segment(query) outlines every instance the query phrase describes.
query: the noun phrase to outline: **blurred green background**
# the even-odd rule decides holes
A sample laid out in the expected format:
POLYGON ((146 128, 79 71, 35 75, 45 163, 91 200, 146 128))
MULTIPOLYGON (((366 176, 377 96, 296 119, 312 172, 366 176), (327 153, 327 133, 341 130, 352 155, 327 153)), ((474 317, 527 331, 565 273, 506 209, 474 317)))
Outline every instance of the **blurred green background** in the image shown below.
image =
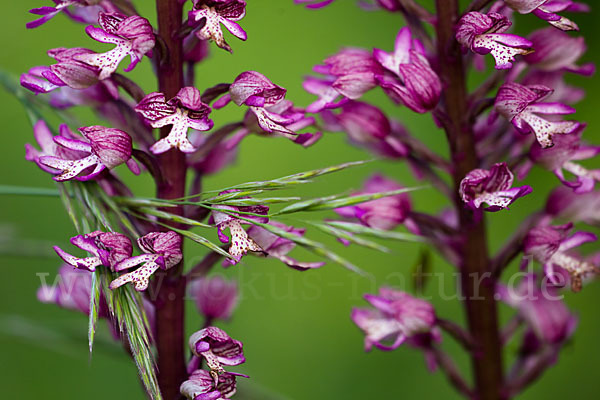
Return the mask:
MULTIPOLYGON (((238 266, 216 272, 240 280, 241 300, 231 322, 222 325, 234 338, 243 339, 248 363, 236 370, 252 376, 240 383, 240 398, 338 399, 393 398, 458 399, 441 373, 428 374, 421 354, 405 346, 393 352, 363 352, 363 336, 348 318, 352 306, 365 306, 361 296, 384 284, 410 289, 410 275, 421 248, 414 244, 387 243, 394 251, 392 257, 355 247, 344 248, 329 239, 332 247, 377 277, 371 282, 330 263, 318 271, 299 273, 275 261, 248 257, 238 266)), ((66 244, 74 231, 58 198, 0 197, 0 211, 0 350, 0 384, 4 398, 29 399, 70 399, 143 398, 134 365, 112 341, 103 321, 93 357, 87 351, 87 317, 37 302, 35 294, 40 282, 37 273, 49 273, 52 280, 59 264, 50 246, 66 244)), ((302 106, 314 99, 302 89, 301 80, 315 64, 344 46, 391 49, 397 31, 403 24, 402 18, 382 11, 367 13, 357 7, 354 0, 339 0, 325 10, 313 11, 294 5, 292 0, 250 0, 242 25, 249 35, 245 43, 225 34, 235 53, 231 55, 211 45, 211 57, 197 68, 197 85, 201 90, 221 82, 230 82, 243 70, 257 70, 288 90, 288 98, 302 106)), ((286 140, 253 136, 244 140, 237 162, 222 173, 205 179, 205 188, 212 189, 256 179, 267 179, 305 170, 372 157, 366 152, 348 145, 343 134, 326 133, 320 143, 306 150, 286 140)), ((575 394, 580 399, 597 398, 600 319, 598 312, 600 286, 594 282, 577 295, 568 294, 567 301, 581 320, 573 341, 562 353, 558 364, 522 395, 524 399, 561 398, 575 394)), ((51 62, 44 52, 51 47, 80 47, 107 48, 87 38, 82 27, 60 16, 34 31, 27 31, 24 24, 33 18, 26 10, 52 3, 48 0, 4 1, 0 38, 2 49, 2 68, 17 76, 31 67, 51 62)), ((1 184, 52 188, 50 177, 24 160, 24 143, 32 141, 32 129, 19 102, 2 90, 0 118, 3 124, 3 145, 0 160, 1 184)), ((558 182, 550 172, 535 170, 526 182, 534 185, 534 193, 516 203, 511 211, 489 214, 491 249, 496 249, 527 214, 543 205, 546 193, 558 182)), ((377 161, 360 168, 328 176, 302 189, 301 196, 333 194, 359 188, 363 180, 377 170, 410 186, 416 183, 403 163, 377 161)), ((380 93, 370 93, 366 96, 405 124, 420 139, 443 154, 446 150, 443 132, 435 128, 429 115, 416 115, 403 108, 397 109, 380 93)), ((436 255, 433 269, 446 275, 431 283, 427 291, 441 317, 464 320, 459 302, 440 299, 440 290, 448 296, 455 290, 453 270, 436 255)), ((589 97, 578 105, 577 118, 590 124, 585 138, 599 145, 598 79, 571 79, 587 89, 589 97)), ((585 61, 599 61, 597 14, 573 16, 588 39, 589 51, 585 61)), ((442 210, 445 200, 432 189, 418 191, 412 196, 415 209, 432 212, 442 210)), ((130 74, 148 92, 156 89, 147 59, 130 74)), ((462 371, 469 376, 469 364, 451 339, 445 338, 443 346, 454 356, 462 371)), ((131 179, 131 175, 122 171, 138 195, 154 194, 147 178, 131 179)), ((239 117, 243 110, 231 107, 229 111, 215 111, 212 116, 217 126, 239 117)), ((187 302, 187 331, 192 332, 202 324, 192 301, 187 302)), ((186 245, 187 269, 205 252, 195 244, 186 245)), ((519 17, 519 31, 526 32, 542 25, 532 16, 519 17)), ((153 1, 134 1, 144 16, 154 21, 153 1)), ((506 350, 507 369, 519 343, 513 340, 506 350)), ((293 215, 288 221, 317 220, 321 215, 293 215)), ((97 121, 94 116, 84 112, 81 120, 89 126, 97 121)), ((512 311, 502 307, 502 320, 510 318, 512 311)), ((313 255, 299 250, 297 256, 312 259, 313 255)), ((204 232, 215 241, 216 232, 204 232)))

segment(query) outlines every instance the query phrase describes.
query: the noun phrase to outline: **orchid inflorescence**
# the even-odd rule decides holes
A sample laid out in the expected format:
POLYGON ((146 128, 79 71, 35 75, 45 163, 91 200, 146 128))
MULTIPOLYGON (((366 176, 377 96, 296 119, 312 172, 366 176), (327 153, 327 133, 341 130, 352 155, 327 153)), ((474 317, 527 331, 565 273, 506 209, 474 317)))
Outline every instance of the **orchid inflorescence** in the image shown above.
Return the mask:
MULTIPOLYGON (((26 25, 35 29, 61 12, 75 22, 89 24, 84 31, 91 39, 113 47, 102 53, 85 48, 57 48, 47 51, 54 64, 32 68, 21 76, 21 85, 35 94, 47 94, 46 103, 60 112, 75 105, 92 108, 108 125, 81 126, 77 134, 65 120, 56 131, 40 116, 32 129, 39 148, 27 143, 25 158, 53 177, 78 232, 70 240, 76 251, 53 247, 62 261, 60 280, 74 284, 40 288, 38 299, 89 314, 91 328, 99 316, 111 321, 116 340, 126 335, 150 398, 226 399, 235 395, 238 373, 228 370, 245 362, 243 344, 213 324, 231 318, 238 299, 236 282, 206 275, 222 258, 224 268, 239 264, 249 256, 274 258, 296 271, 319 270, 325 261, 298 261, 288 254, 297 246, 360 273, 355 265, 309 237, 307 230, 277 221, 279 214, 331 210, 337 217, 312 224, 345 244, 387 250, 368 238, 425 242, 459 269, 470 328, 440 317, 431 303, 405 291, 383 285, 377 294, 364 294, 370 308, 354 308, 350 318, 364 334, 364 349, 394 350, 404 344, 423 352, 429 370, 442 370, 457 390, 468 398, 504 399, 517 395, 553 363, 576 329, 577 320, 557 295, 568 287, 577 292, 600 272, 598 256, 574 252, 581 245, 598 240, 592 232, 578 231, 574 223, 599 224, 600 191, 594 190, 600 172, 578 162, 595 157, 600 149, 584 141, 585 123, 568 119, 584 92, 565 83, 566 74, 593 75, 594 65, 578 63, 585 50, 583 38, 566 33, 580 28, 563 13, 589 11, 586 5, 568 0, 531 0, 477 1, 459 14, 457 0, 436 0, 436 15, 412 0, 359 1, 361 8, 402 14, 407 22, 383 50, 345 47, 316 66, 302 85, 316 99, 303 108, 286 99, 287 90, 258 71, 243 71, 229 81, 200 89, 194 82, 193 66, 205 60, 210 44, 232 53, 222 27, 243 42, 250 37, 242 27, 248 4, 242 0, 160 0, 158 26, 138 14, 131 0, 55 0, 53 5, 30 10, 40 17, 26 25), (435 216, 417 211, 407 188, 391 176, 371 175, 358 192, 309 199, 257 196, 308 182, 313 178, 363 164, 350 163, 265 181, 251 182, 202 193, 201 178, 219 172, 235 159, 237 147, 249 134, 286 139, 305 148, 316 144, 325 132, 346 132, 351 143, 387 160, 406 161, 417 179, 425 180, 447 197, 452 206, 435 216), (536 196, 535 186, 520 184, 535 164, 554 173, 560 183, 541 210, 528 218, 496 256, 487 255, 484 221, 536 196), (365 93, 379 89, 396 105, 431 117, 446 134, 451 157, 445 158, 430 149, 397 120, 366 100, 365 93), (500 300, 516 310, 515 323, 526 328, 512 374, 504 377, 501 360, 502 344, 496 309, 500 300), (181 308, 187 285, 206 324, 189 338, 189 361, 182 352, 183 321, 173 321, 172 314, 181 308), (469 384, 440 345, 445 332, 459 341, 474 360, 474 385, 469 384), (156 182, 157 198, 137 198, 117 174, 123 163, 136 175, 148 172, 156 182), (524 276, 516 289, 501 282, 501 274, 520 253, 543 267, 524 276), (153 62, 160 90, 147 92, 126 75, 142 62, 153 62), (546 20, 549 25, 524 37, 511 33, 514 11, 546 20), (183 239, 203 245, 210 251, 191 271, 183 272, 183 239), (467 94, 464 75, 470 65, 491 75, 477 89, 467 94), (237 106, 245 112, 241 120, 220 126, 212 111, 237 106), (219 244, 191 231, 192 227, 211 229, 219 244), (149 348, 155 344, 158 354, 156 369, 149 348), (483 300, 469 300, 470 290, 479 294, 483 300), (186 190, 186 172, 195 176, 186 190), (130 62, 120 73, 121 62, 129 56, 130 62), (161 289, 162 275, 167 276, 167 287, 161 289), (151 128, 161 129, 156 139, 151 128)), ((342 6, 333 0, 294 0, 309 9, 342 6)))

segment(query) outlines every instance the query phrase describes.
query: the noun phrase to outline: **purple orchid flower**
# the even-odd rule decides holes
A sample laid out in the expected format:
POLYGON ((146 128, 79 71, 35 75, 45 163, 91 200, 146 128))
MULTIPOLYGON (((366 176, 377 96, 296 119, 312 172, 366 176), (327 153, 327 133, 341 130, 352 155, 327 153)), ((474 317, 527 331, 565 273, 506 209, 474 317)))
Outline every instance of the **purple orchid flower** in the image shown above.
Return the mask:
POLYGON ((211 321, 215 319, 228 320, 237 304, 238 298, 238 286, 236 282, 226 280, 219 276, 215 276, 210 278, 203 278, 196 280, 191 283, 191 294, 194 299, 199 310, 205 317, 207 321, 211 321))
POLYGON ((426 57, 425 49, 420 41, 412 38, 411 30, 407 27, 403 27, 398 33, 395 43, 395 49, 391 54, 379 49, 373 49, 374 58, 390 73, 378 74, 376 78, 377 82, 394 102, 404 105, 414 111, 420 113, 424 113, 433 109, 439 101, 441 90, 441 82, 438 76, 432 69, 426 57))
MULTIPOLYGON (((80 269, 73 269, 71 265, 65 264, 60 267, 55 285, 51 286, 41 286, 37 292, 37 297, 40 302, 45 303, 51 303, 65 309, 78 311, 86 315, 90 314, 90 298, 92 291, 92 279, 91 274, 80 269)), ((152 302, 144 298, 143 305, 152 332, 155 332, 155 309, 152 302)), ((98 316, 108 320, 112 319, 104 296, 101 294, 98 306, 98 316)), ((119 340, 121 336, 119 332, 111 321, 109 327, 115 340, 119 340)))
POLYGON ((570 20, 557 14, 564 11, 573 12, 589 12, 589 7, 585 4, 576 2, 569 0, 505 0, 505 3, 513 9, 521 14, 525 14, 532 13, 539 18, 546 21, 555 27, 564 31, 575 30, 579 30, 577 24, 570 20))
POLYGON ((53 0, 55 4, 55 7, 47 6, 36 8, 29 10, 30 13, 41 17, 37 19, 29 22, 25 25, 29 29, 37 28, 45 23, 61 12, 64 12, 76 18, 81 18, 80 14, 76 11, 70 12, 69 9, 70 6, 76 6, 83 9, 90 8, 97 13, 98 9, 102 9, 95 5, 101 2, 99 0, 53 0))
MULTIPOLYGON (((65 264, 59 268, 58 275, 57 284, 53 286, 41 286, 37 292, 37 297, 40 302, 45 303, 53 303, 64 309, 74 310, 89 315, 90 309, 90 298, 92 282, 90 274, 80 269, 73 269, 71 265, 65 264)), ((103 295, 99 305, 99 316, 104 317, 108 317, 108 310, 103 295)))
POLYGON ((56 60, 58 63, 48 66, 38 66, 21 75, 20 80, 21 85, 36 94, 52 92, 57 89, 66 87, 77 90, 81 90, 89 88, 99 83, 101 83, 114 99, 118 99, 119 95, 117 86, 112 80, 108 79, 100 81, 99 70, 94 66, 89 65, 79 60, 80 56, 96 54, 92 51, 84 48, 56 48, 48 51, 48 55, 56 60))
MULTIPOLYGON (((392 124, 385 114, 378 108, 370 104, 357 101, 348 101, 340 107, 340 114, 335 114, 329 110, 323 110, 321 114, 326 123, 326 131, 341 131, 346 132, 351 142, 361 147, 366 147, 374 153, 381 156, 391 158, 401 158, 406 157, 409 153, 409 148, 399 140, 397 130, 393 129, 392 124)), ((405 131, 402 127, 400 131, 405 131)))
POLYGON ((491 53, 495 60, 495 69, 508 69, 512 67, 515 55, 525 55, 532 52, 532 42, 526 39, 516 35, 503 33, 510 28, 512 24, 508 18, 498 13, 493 13, 484 14, 474 11, 468 13, 462 17, 458 24, 456 36, 457 41, 465 47, 478 54, 484 55, 491 53))
POLYGON ((317 95, 319 99, 308 106, 307 111, 313 113, 326 109, 338 107, 349 99, 358 99, 365 93, 377 86, 376 76, 383 75, 383 69, 368 50, 348 48, 341 51, 337 54, 326 59, 323 65, 318 65, 314 68, 315 72, 325 75, 325 78, 307 77, 303 84, 304 89, 309 93, 317 95))
POLYGON ((524 253, 527 255, 531 255, 534 259, 543 264, 545 275, 551 283, 558 285, 565 282, 560 282, 560 277, 563 276, 562 271, 566 271, 571 276, 571 286, 573 291, 581 291, 583 279, 588 276, 600 273, 600 269, 596 266, 575 256, 568 253, 567 251, 588 242, 597 241, 596 235, 588 232, 577 232, 568 237, 568 235, 574 224, 570 223, 569 224, 558 226, 544 226, 533 228, 526 236, 523 243, 524 253))
POLYGON ((267 78, 263 75, 255 71, 246 71, 238 76, 231 85, 229 91, 229 96, 234 103, 239 106, 245 105, 249 107, 258 120, 259 125, 265 132, 277 132, 284 135, 295 135, 294 132, 281 125, 284 123, 296 122, 291 118, 286 118, 274 113, 270 113, 266 108, 274 106, 283 101, 286 93, 286 89, 274 84, 267 78))
POLYGON ((244 127, 235 133, 228 144, 229 148, 235 147, 247 136, 253 133, 265 136, 265 133, 274 133, 291 140, 291 141, 304 147, 309 147, 316 143, 322 136, 322 132, 313 132, 297 133, 298 131, 314 125, 316 121, 314 117, 307 116, 305 110, 295 107, 291 101, 283 100, 278 103, 257 111, 265 114, 266 118, 259 119, 254 111, 250 110, 245 114, 244 121, 244 127))
POLYGON ((594 191, 582 194, 577 194, 571 189, 564 186, 560 186, 553 191, 548 198, 545 211, 548 214, 555 217, 574 222, 583 222, 590 225, 596 225, 600 226, 600 191, 594 191))
MULTIPOLYGON (((411 230, 416 229, 409 217, 411 209, 411 204, 409 196, 405 193, 366 202, 355 205, 338 208, 333 211, 346 218, 357 219, 364 225, 375 229, 390 230, 403 223, 411 230)), ((362 191, 355 194, 365 194, 397 190, 404 188, 400 184, 381 175, 375 174, 365 181, 362 191)))
POLYGON ((42 155, 38 157, 38 162, 48 167, 60 171, 59 175, 52 177, 57 181, 65 181, 75 178, 81 181, 86 181, 95 178, 106 168, 112 169, 121 164, 125 163, 134 174, 139 174, 139 167, 131 157, 132 151, 132 139, 128 134, 120 130, 108 128, 101 126, 91 126, 78 129, 88 141, 59 136, 52 138, 59 147, 67 150, 65 158, 57 147, 52 155, 42 155), (80 158, 71 160, 74 151, 85 155, 80 158), (94 166, 92 171, 82 176, 77 175, 94 166))
POLYGON ((559 297, 555 288, 547 287, 542 290, 537 282, 537 277, 533 274, 528 274, 521 281, 517 287, 509 287, 499 284, 496 289, 497 295, 504 302, 518 310, 520 315, 536 338, 544 343, 552 345, 562 345, 573 333, 577 324, 577 319, 568 309, 564 303, 559 297))
POLYGON ((194 6, 193 10, 189 12, 189 24, 194 25, 201 23, 204 19, 204 26, 195 33, 199 40, 213 40, 217 46, 230 52, 232 52, 231 48, 224 39, 220 25, 222 24, 236 37, 244 41, 247 39, 247 35, 240 25, 235 22, 240 20, 245 16, 246 1, 240 0, 194 0, 194 6))
POLYGON ((525 56, 524 60, 530 65, 541 71, 562 71, 575 73, 586 76, 590 76, 595 72, 595 67, 593 63, 588 63, 578 66, 576 63, 586 51, 586 46, 583 37, 573 37, 562 31, 550 27, 535 31, 529 37, 536 51, 525 56))
POLYGON ((492 166, 491 170, 476 169, 468 173, 466 177, 461 181, 460 188, 460 196, 467 206, 474 210, 482 208, 483 203, 489 205, 483 210, 493 212, 505 209, 517 199, 531 193, 532 189, 530 186, 512 187, 514 180, 514 175, 507 166, 506 163, 499 163, 492 166))
POLYGON ((561 103, 543 103, 538 101, 552 93, 552 89, 544 86, 526 86, 511 82, 501 85, 495 101, 495 109, 510 121, 520 133, 534 133, 539 144, 545 149, 554 145, 553 137, 558 134, 570 134, 574 132, 580 127, 580 123, 576 121, 561 121, 547 120, 538 115, 561 115, 574 113, 575 109, 561 103))
POLYGON ((118 263, 114 268, 117 271, 122 271, 144 263, 144 265, 133 272, 126 273, 113 280, 108 287, 113 290, 130 282, 134 282, 134 287, 136 291, 143 291, 147 289, 150 277, 159 269, 167 270, 179 263, 183 257, 181 248, 182 242, 181 236, 175 232, 171 231, 167 232, 152 232, 142 237, 138 238, 137 243, 144 254, 128 258, 118 263))
POLYGON ((232 339, 225 331, 213 326, 209 326, 191 335, 189 339, 189 347, 194 355, 188 365, 188 374, 199 367, 201 358, 205 359, 210 370, 210 375, 214 377, 225 373, 223 366, 232 366, 239 365, 245 362, 245 358, 243 352, 243 343, 237 340, 232 339))
POLYGON ((213 128, 214 122, 208 118, 211 108, 202 102, 200 92, 194 87, 183 87, 176 96, 167 101, 163 93, 154 92, 147 95, 135 106, 135 111, 141 114, 152 127, 157 128, 172 125, 172 129, 168 135, 155 143, 149 150, 155 154, 160 154, 174 148, 186 153, 194 152, 196 149, 188 139, 187 134, 189 128, 201 131, 207 131, 213 128))
MULTIPOLYGON (((76 160, 85 157, 87 153, 58 146, 54 140, 54 136, 44 120, 40 120, 34 125, 33 134, 35 139, 40 148, 40 151, 30 144, 25 144, 26 154, 25 159, 36 163, 41 170, 53 174, 58 174, 60 171, 54 168, 48 167, 40 162, 40 158, 44 156, 58 156, 63 159, 76 160)), ((66 124, 59 125, 59 134, 64 138, 76 141, 79 137, 72 132, 66 124)))
MULTIPOLYGON (((234 214, 234 215, 216 210, 212 212, 209 222, 216 225, 219 239, 222 243, 229 243, 230 239, 222 232, 229 227, 231 238, 231 245, 228 251, 233 258, 226 261, 235 265, 247 251, 261 252, 263 250, 248 234, 241 225, 251 223, 235 217, 236 212, 251 213, 260 215, 264 215, 264 217, 254 215, 238 214, 246 219, 254 220, 258 222, 265 223, 269 222, 267 216, 269 207, 260 205, 254 206, 225 206, 217 205, 213 207, 234 214)), ((228 193, 233 191, 224 191, 220 195, 228 193)))
POLYGON ((115 48, 105 53, 97 54, 82 54, 75 57, 75 59, 99 68, 99 79, 103 80, 107 78, 116 71, 118 66, 122 59, 129 55, 131 60, 129 66, 124 70, 127 72, 131 71, 143 57, 147 53, 154 49, 155 41, 153 30, 148 20, 136 15, 128 17, 118 13, 100 13, 98 21, 100 29, 90 25, 86 28, 86 32, 92 39, 104 43, 111 43, 116 45, 115 48))
MULTIPOLYGON (((287 254, 295 248, 296 244, 291 240, 283 238, 259 226, 253 225, 247 231, 248 237, 256 243, 267 256, 278 259, 288 266, 297 270, 304 271, 310 269, 320 268, 326 264, 323 262, 300 262, 289 256, 287 254)), ((274 221, 268 223, 269 224, 293 234, 297 236, 302 236, 305 232, 305 228, 297 228, 274 221)))
POLYGON ((219 400, 231 398, 236 392, 236 377, 240 374, 228 373, 222 373, 215 378, 207 371, 201 369, 197 369, 191 373, 189 379, 183 382, 180 388, 180 393, 190 400, 219 400))
POLYGON ((403 343, 412 339, 420 340, 419 335, 425 334, 432 335, 438 341, 440 336, 436 325, 436 317, 434 309, 430 303, 414 297, 407 293, 387 288, 381 288, 378 296, 367 294, 363 297, 376 309, 364 308, 354 308, 351 317, 353 321, 365 334, 365 350, 370 351, 373 346, 387 351, 396 349, 403 343))
POLYGON ((531 147, 530 153, 530 157, 532 161, 543 166, 554 173, 565 186, 573 189, 575 193, 579 194, 593 191, 596 181, 600 181, 600 169, 589 170, 577 163, 572 161, 593 158, 600 153, 600 146, 591 146, 581 144, 581 129, 577 132, 569 135, 559 135, 554 139, 555 147, 544 149, 536 143, 531 147), (571 173, 576 177, 575 181, 570 181, 563 175, 563 169, 571 173))
POLYGON ((95 231, 85 235, 78 235, 71 238, 70 241, 73 245, 93 255, 92 257, 82 258, 78 258, 66 252, 57 246, 53 246, 56 253, 68 264, 75 268, 90 271, 95 271, 96 267, 102 265, 115 270, 117 264, 131 256, 132 252, 132 247, 130 239, 126 236, 120 233, 95 231))

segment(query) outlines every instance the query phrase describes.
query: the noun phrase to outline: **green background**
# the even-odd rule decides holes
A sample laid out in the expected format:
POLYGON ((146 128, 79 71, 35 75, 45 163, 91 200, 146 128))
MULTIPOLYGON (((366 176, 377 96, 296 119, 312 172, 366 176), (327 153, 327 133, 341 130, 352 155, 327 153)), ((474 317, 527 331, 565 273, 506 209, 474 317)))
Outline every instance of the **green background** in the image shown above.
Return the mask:
MULTIPOLYGON (((376 277, 375 282, 363 279, 332 263, 316 271, 300 273, 274 261, 248 257, 239 266, 217 272, 239 280, 242 298, 231 322, 221 324, 233 337, 244 341, 247 363, 236 370, 252 376, 240 384, 240 398, 340 399, 391 398, 458 398, 440 373, 427 373, 421 353, 404 346, 393 352, 363 352, 363 336, 349 319, 350 307, 366 305, 360 296, 385 283, 410 289, 410 275, 420 249, 416 244, 387 243, 394 251, 391 257, 357 247, 344 248, 329 239, 331 246, 376 277)), ((37 303, 35 293, 41 282, 36 274, 47 272, 52 280, 59 264, 50 247, 55 244, 65 245, 75 233, 58 198, 4 197, 0 197, 0 236, 2 277, 0 281, 0 384, 3 398, 30 399, 70 399, 143 398, 134 365, 112 341, 103 322, 94 354, 90 359, 87 349, 87 321, 84 315, 37 303)), ((339 0, 325 10, 313 11, 294 5, 292 0, 250 0, 242 25, 249 35, 245 43, 225 33, 234 52, 233 56, 211 45, 211 57, 197 68, 197 85, 201 90, 221 82, 230 82, 242 71, 255 69, 289 90, 287 98, 302 106, 314 98, 302 90, 301 79, 317 63, 343 46, 391 49, 397 30, 404 24, 401 16, 380 12, 367 13, 356 7, 354 0, 339 0)), ((256 179, 265 179, 348 161, 370 158, 370 154, 348 145, 343 134, 326 133, 320 143, 306 150, 284 139, 253 136, 243 141, 237 162, 221 174, 205 179, 205 188, 212 189, 256 179)), ((562 351, 559 363, 521 396, 525 399, 560 398, 576 395, 580 399, 597 398, 600 319, 598 312, 600 287, 594 282, 577 295, 568 294, 567 301, 581 320, 573 341, 562 351)), ((28 9, 52 3, 48 0, 4 1, 1 30, 2 68, 17 76, 34 65, 48 65, 47 48, 80 46, 107 49, 85 36, 82 25, 74 24, 61 15, 38 29, 27 31, 28 9)), ((18 101, 3 90, 0 111, 2 126, 1 184, 52 187, 49 176, 24 160, 24 143, 33 141, 31 127, 18 101)), ((535 186, 533 194, 519 201, 509 210, 488 215, 491 248, 496 250, 526 215, 542 205, 546 194, 558 181, 548 172, 535 169, 526 182, 535 186)), ((359 188, 363 180, 378 170, 408 185, 416 184, 404 163, 377 161, 366 166, 326 177, 302 189, 301 196, 333 194, 359 188)), ((365 96, 403 122, 417 137, 443 154, 447 150, 443 132, 435 128, 429 115, 415 115, 404 108, 396 109, 380 92, 365 96)), ((435 256, 434 271, 445 274, 430 284, 427 291, 441 317, 464 320, 459 302, 440 299, 440 290, 449 295, 454 291, 453 269, 435 256)), ((598 79, 573 78, 574 82, 585 86, 590 96, 578 105, 577 118, 590 124, 585 138, 599 145, 598 79)), ((589 50, 586 60, 598 61, 598 34, 597 14, 574 16, 588 40, 589 50)), ((429 188, 412 195, 415 210, 434 212, 444 208, 444 199, 429 188)), ((148 92, 156 89, 147 59, 130 74, 148 92)), ((153 195, 148 177, 133 179, 126 170, 119 170, 139 195, 153 195)), ((453 341, 445 337, 443 345, 455 358, 461 369, 468 376, 469 364, 453 341)), ((192 333, 202 323, 192 301, 187 302, 187 332, 192 333)), ((213 112, 216 126, 240 117, 242 109, 213 112)), ((541 25, 533 15, 518 18, 518 30, 525 33, 541 25)), ((185 248, 188 269, 205 251, 192 243, 185 248)), ((153 1, 135 1, 143 15, 154 21, 153 1)), ((321 219, 322 215, 306 214, 291 217, 288 222, 321 219)), ((507 366, 517 349, 517 340, 507 346, 507 366)), ((97 119, 84 111, 82 121, 91 126, 97 119)), ((299 249, 297 256, 313 260, 314 256, 299 249)), ((502 320, 508 319, 513 311, 502 307, 502 320)), ((216 231, 203 233, 216 241, 216 231)))

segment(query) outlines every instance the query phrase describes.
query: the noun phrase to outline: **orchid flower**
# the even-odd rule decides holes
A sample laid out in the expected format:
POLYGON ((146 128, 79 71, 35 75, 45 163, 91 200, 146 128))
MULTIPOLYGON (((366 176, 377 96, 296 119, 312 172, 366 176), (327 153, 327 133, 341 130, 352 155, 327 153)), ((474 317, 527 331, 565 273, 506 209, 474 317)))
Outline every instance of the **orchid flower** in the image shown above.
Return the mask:
POLYGON ((528 195, 532 190, 530 186, 512 187, 514 180, 514 175, 509 169, 505 163, 497 163, 490 170, 476 169, 468 173, 466 177, 460 182, 460 195, 463 201, 471 208, 475 210, 481 208, 484 202, 489 206, 483 209, 486 211, 497 211, 505 209, 517 199, 524 196, 528 195))
POLYGON ((512 67, 515 55, 526 55, 532 52, 532 42, 526 39, 516 35, 503 33, 510 28, 512 24, 506 17, 498 13, 491 12, 486 15, 478 12, 472 11, 463 16, 459 22, 456 37, 457 41, 467 48, 476 53, 484 55, 491 53, 495 60, 495 69, 508 69, 512 67))
POLYGON ((96 267, 101 265, 115 269, 117 264, 131 256, 132 252, 132 247, 130 239, 126 236, 119 233, 95 231, 88 234, 75 236, 71 238, 70 242, 75 246, 91 254, 91 257, 83 258, 78 258, 66 252, 57 246, 53 246, 56 253, 68 264, 75 268, 94 272, 96 267))
POLYGON ((128 258, 123 260, 116 265, 114 269, 118 271, 126 270, 143 263, 143 266, 132 272, 121 275, 110 283, 109 288, 113 290, 128 283, 132 282, 136 291, 143 291, 147 289, 150 277, 160 268, 166 270, 171 268, 179 263, 183 257, 181 247, 182 239, 180 235, 172 231, 167 232, 152 232, 138 239, 137 243, 141 250, 145 252, 144 254, 128 258))
POLYGON ((222 24, 235 36, 244 41, 247 39, 247 35, 240 25, 235 22, 241 20, 245 16, 246 1, 242 0, 194 0, 194 6, 193 10, 189 12, 189 24, 196 24, 204 20, 204 26, 196 32, 198 39, 203 40, 213 40, 217 46, 226 50, 232 52, 231 48, 224 39, 220 25, 222 24))
POLYGON ((155 41, 153 30, 148 20, 136 15, 128 17, 118 13, 100 13, 98 21, 100 29, 90 25, 86 28, 86 32, 92 39, 104 43, 111 43, 116 45, 115 48, 105 53, 97 54, 82 54, 75 57, 75 59, 96 67, 100 68, 99 79, 102 80, 107 79, 110 75, 116 71, 118 66, 122 59, 129 55, 131 60, 130 65, 124 70, 127 72, 132 70, 143 57, 147 53, 154 49, 155 41))
POLYGON ((155 143, 149 150, 155 154, 160 154, 174 148, 186 153, 194 152, 196 149, 188 139, 187 134, 189 128, 201 131, 209 131, 215 123, 207 117, 212 109, 202 102, 200 92, 194 87, 184 87, 171 99, 167 101, 163 93, 155 92, 146 95, 134 109, 141 114, 152 127, 157 128, 173 125, 168 135, 155 143))
POLYGON ((57 181, 65 181, 75 178, 81 181, 91 180, 98 176, 105 169, 112 169, 121 164, 125 163, 135 175, 140 173, 139 167, 131 157, 132 151, 132 139, 128 134, 120 130, 97 126, 81 127, 79 130, 88 141, 70 138, 63 136, 56 136, 52 139, 59 147, 67 150, 66 157, 62 157, 57 147, 54 155, 43 155, 39 157, 39 163, 59 171, 61 173, 52 178, 57 181), (71 159, 75 151, 85 155, 77 159, 71 159), (83 175, 79 175, 90 167, 94 167, 92 171, 83 175))
POLYGON ((541 147, 546 148, 553 146, 553 137, 558 134, 571 134, 579 128, 580 123, 576 121, 556 121, 552 119, 545 119, 539 115, 561 115, 574 113, 575 109, 564 104, 558 103, 544 103, 538 101, 552 93, 552 89, 541 85, 533 86, 526 86, 512 82, 503 84, 500 88, 496 97, 495 104, 496 110, 510 121, 520 133, 526 133, 533 132, 541 147))

